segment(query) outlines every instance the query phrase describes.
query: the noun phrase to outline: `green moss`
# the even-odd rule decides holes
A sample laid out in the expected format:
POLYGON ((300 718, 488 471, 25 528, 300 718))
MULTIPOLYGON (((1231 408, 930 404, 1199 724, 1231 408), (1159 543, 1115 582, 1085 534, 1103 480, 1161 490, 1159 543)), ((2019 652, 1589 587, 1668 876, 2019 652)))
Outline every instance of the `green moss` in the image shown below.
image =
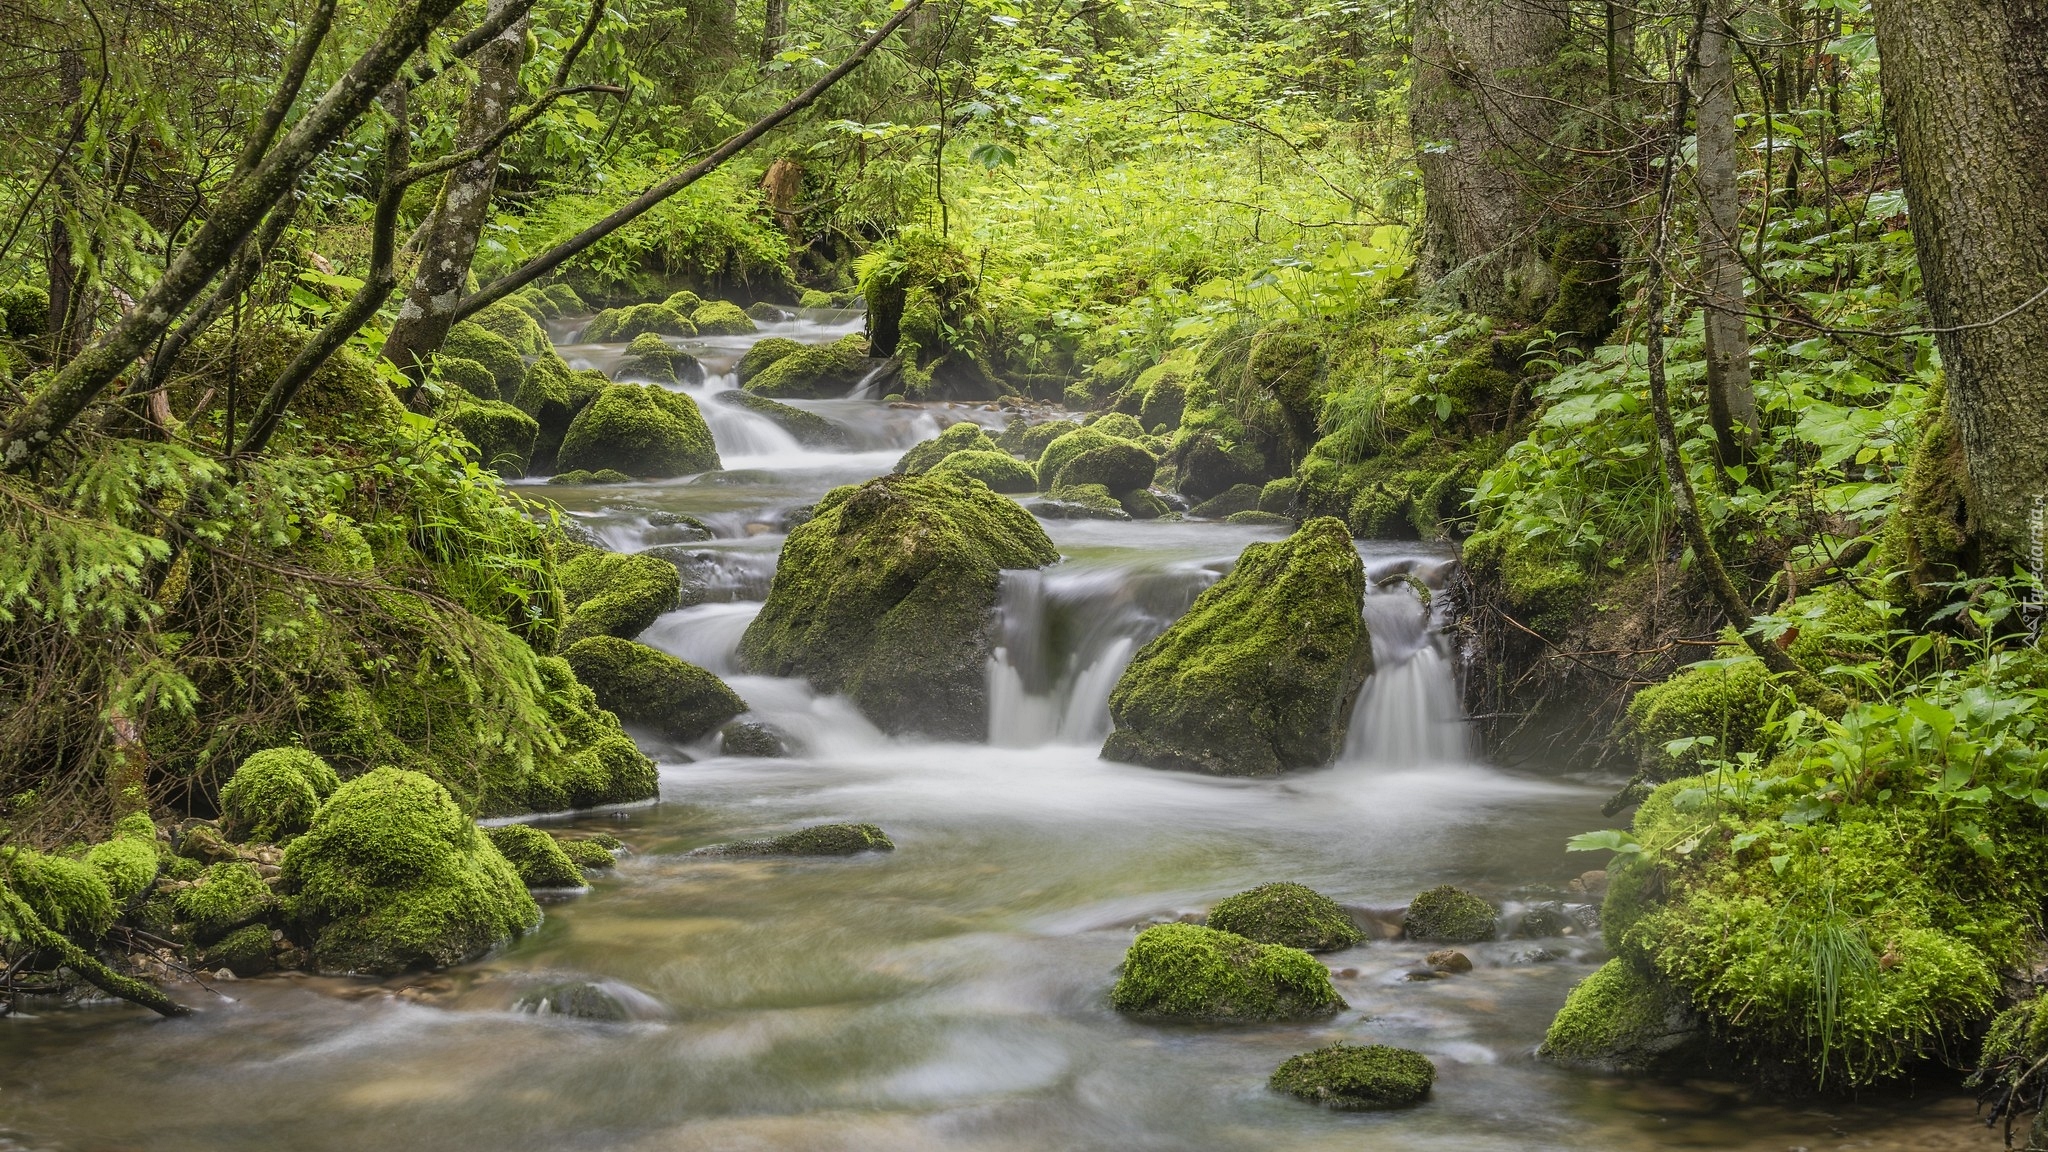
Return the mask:
POLYGON ((98 872, 106 883, 117 908, 128 908, 150 889, 158 876, 161 860, 154 827, 145 815, 137 813, 123 822, 109 840, 93 845, 85 854, 85 863, 98 872))
POLYGON ((570 423, 561 444, 556 463, 563 469, 615 469, 633 476, 659 478, 713 470, 722 466, 710 431, 691 397, 652 385, 616 384, 604 388, 570 423))
POLYGON ((932 471, 964 474, 981 481, 997 492, 1014 494, 1031 492, 1035 486, 1035 475, 1031 468, 1007 453, 995 450, 968 450, 950 454, 933 466, 932 471))
POLYGON ((1117 496, 1120 507, 1134 520, 1151 520, 1163 518, 1173 513, 1172 507, 1159 497, 1147 489, 1134 489, 1117 496))
POLYGON ((449 400, 459 400, 465 397, 474 399, 495 400, 500 397, 500 390, 496 380, 488 368, 475 360, 447 355, 436 355, 434 359, 434 373, 444 386, 459 389, 463 396, 450 395, 449 400))
POLYGON ((719 735, 719 754, 723 756, 763 758, 775 758, 788 755, 788 748, 781 734, 769 725, 743 720, 735 720, 723 726, 719 735))
POLYGON ((850 336, 830 345, 802 345, 779 356, 744 381, 746 391, 773 398, 835 398, 844 396, 864 380, 875 365, 868 357, 866 343, 859 336, 850 336))
POLYGON ((612 636, 590 636, 569 646, 563 653, 580 680, 591 688, 601 705, 625 721, 653 728, 674 741, 697 741, 747 709, 744 701, 712 673, 647 646, 612 636))
POLYGON ((953 424, 936 437, 913 446, 898 462, 894 469, 896 473, 914 475, 929 471, 941 461, 957 452, 999 452, 995 443, 978 424, 964 421, 953 424))
POLYGON ((1113 493, 1148 487, 1157 468, 1157 460, 1141 446, 1091 427, 1086 427, 1065 434, 1047 444, 1038 462, 1037 474, 1039 490, 1049 492, 1058 487, 1085 484, 1100 484, 1113 493))
POLYGON ((820 691, 845 693, 875 722, 891 733, 914 730, 976 740, 986 734, 986 666, 991 645, 983 622, 996 599, 1000 569, 1036 568, 1057 560, 1057 552, 1034 519, 1018 505, 961 474, 893 475, 828 493, 810 521, 790 531, 765 606, 746 631, 737 652, 743 667, 760 674, 807 677, 820 691))
POLYGON ((0 332, 15 340, 27 341, 43 335, 47 329, 50 304, 48 293, 41 286, 24 282, 17 282, 0 293, 0 332))
POLYGON ((98 869, 78 860, 12 848, 0 850, 0 881, 12 887, 46 926, 76 940, 95 940, 105 935, 115 919, 117 910, 112 890, 98 869))
POLYGON ((637 336, 629 343, 615 373, 622 379, 632 378, 669 386, 693 385, 702 383, 706 377, 705 369, 697 358, 666 343, 661 337, 650 333, 637 336))
POLYGON ((527 374, 526 365, 518 350, 511 342, 471 321, 462 321, 453 326, 438 352, 439 356, 469 360, 484 366, 497 385, 495 394, 479 396, 483 399, 509 399, 517 396, 527 374))
POLYGON ((1109 436, 1135 441, 1146 435, 1146 429, 1135 417, 1121 412, 1109 412, 1092 418, 1084 423, 1086 427, 1109 436))
POLYGON ((549 350, 551 346, 545 331, 533 317, 509 302, 499 301, 485 307, 474 314, 469 321, 505 340, 522 356, 537 356, 549 350))
POLYGON ((522 477, 530 464, 540 429, 537 420, 512 404, 494 400, 460 402, 443 407, 437 415, 440 420, 456 430, 475 448, 480 464, 509 477, 522 477))
POLYGON ((339 777, 320 756, 302 748, 280 747, 257 752, 246 758, 220 791, 223 830, 234 840, 278 841, 306 830, 320 804, 339 787, 339 777))
POLYGON ((814 413, 738 389, 730 389, 713 394, 713 401, 741 408, 766 417, 788 432, 801 444, 812 447, 843 448, 851 446, 848 434, 843 427, 814 413))
POLYGON ((1498 927, 1497 913, 1493 906, 1485 900, 1451 886, 1440 886, 1419 894, 1411 903, 1403 918, 1403 929, 1408 938, 1421 941, 1460 944, 1485 942, 1494 938, 1498 927))
POLYGON ((699 335, 712 336, 750 334, 757 331, 757 325, 739 305, 724 301, 708 301, 699 305, 690 316, 699 335))
POLYGON ((1551 264, 1559 279, 1556 297, 1534 328, 1568 337, 1560 343, 1587 350, 1597 346, 1609 336, 1616 326, 1615 313, 1620 303, 1619 290, 1623 277, 1618 258, 1618 247, 1611 238, 1594 229, 1573 229, 1560 234, 1551 251, 1551 264))
MULTIPOLYGON (((1198 427, 1185 415, 1180 432, 1176 435, 1170 457, 1176 473, 1178 490, 1191 500, 1205 501, 1239 484, 1261 485, 1269 478, 1269 467, 1263 455, 1251 443, 1243 427, 1223 415, 1206 420, 1198 427)), ((1195 415, 1210 417, 1212 412, 1202 412, 1195 415)))
POLYGON ((661 615, 678 607, 681 590, 680 576, 674 566, 654 556, 612 553, 594 550, 577 556, 560 567, 560 578, 569 613, 562 630, 561 643, 567 647, 586 637, 605 635, 631 640, 661 615))
POLYGON ((1614 957, 1573 989, 1547 1031, 1538 1055, 1557 1062, 1612 1072, 1650 1072, 1675 1070, 1691 1060, 1702 1039, 1697 1020, 1676 992, 1629 960, 1614 957))
POLYGON ((1109 697, 1116 729, 1103 747, 1104 758, 1225 775, 1259 776, 1328 763, 1342 746, 1355 698, 1372 669, 1370 639, 1359 611, 1365 588, 1364 568, 1342 523, 1328 518, 1310 521, 1286 540, 1248 546, 1231 573, 1202 594, 1184 617, 1138 652, 1109 697))
POLYGON ((215 970, 225 967, 238 977, 247 978, 262 974, 271 968, 273 947, 272 928, 262 924, 252 924, 231 932, 204 951, 200 961, 202 969, 215 970))
POLYGON ((687 315, 666 304, 644 303, 621 309, 607 309, 597 314, 584 329, 579 338, 586 343, 624 342, 646 333, 664 336, 691 337, 697 335, 695 327, 687 315))
POLYGON ((565 283, 556 283, 548 286, 540 290, 542 295, 556 304, 564 314, 582 313, 589 311, 588 306, 571 286, 565 283))
POLYGON ((617 861, 611 850, 597 840, 586 838, 557 838, 558 847, 574 865, 585 872, 612 869, 616 867, 617 861))
POLYGON ((1255 510, 1249 510, 1231 514, 1225 518, 1225 523, 1242 526, 1247 526, 1292 529, 1297 524, 1293 518, 1285 515, 1255 510))
POLYGON ((805 345, 786 337, 769 337, 754 343, 738 361, 735 370, 737 382, 743 388, 755 377, 772 364, 786 356, 802 349, 805 345))
POLYGON ((1354 1045, 1339 1043, 1289 1058, 1270 1076, 1270 1088, 1339 1110, 1378 1110, 1408 1107, 1425 1100, 1433 1087, 1436 1071, 1432 1062, 1418 1052, 1381 1045, 1354 1045))
POLYGON ((1204 927, 1178 923, 1153 926, 1140 934, 1126 953, 1121 974, 1110 996, 1115 1010, 1140 1015, 1205 1020, 1261 1021, 1313 1019, 1330 1015, 1347 1006, 1331 985, 1328 971, 1306 952, 1280 945, 1263 945, 1234 934, 1204 927))
POLYGON ((799 308, 818 310, 835 308, 837 305, 832 294, 815 288, 807 288, 801 293, 798 304, 799 308))
POLYGON ((876 824, 838 823, 813 826, 773 839, 736 842, 702 850, 706 855, 743 856, 847 856, 871 851, 888 852, 895 850, 893 842, 876 824))
POLYGON ((1250 484, 1239 484, 1195 506, 1190 512, 1195 516, 1211 519, 1223 519, 1238 513, 1257 510, 1263 489, 1250 484))
POLYGON ((1042 458, 1047 447, 1055 440, 1082 427, 1077 422, 1060 420, 1028 425, 1021 420, 1013 420, 1002 436, 997 439, 998 447, 1013 454, 1034 465, 1042 458))
POLYGON ((614 469, 600 469, 596 471, 577 470, 559 473, 549 478, 547 483, 555 485, 603 485, 628 483, 632 481, 631 477, 614 469))
POLYGON ((603 381, 574 371, 557 355, 550 353, 536 359, 516 394, 515 406, 535 419, 538 426, 530 467, 538 471, 553 470, 563 438, 574 418, 605 386, 603 381))
POLYGON ((1046 499, 1032 503, 1031 510, 1036 514, 1047 518, 1124 520, 1129 517, 1120 500, 1105 486, 1098 484, 1078 484, 1058 487, 1046 494, 1046 499))
POLYGON ((1651 780, 1665 780, 1688 773, 1702 758, 1731 759, 1744 751, 1766 751, 1764 721, 1785 697, 1760 661, 1737 659, 1730 663, 1683 669, 1669 680, 1641 689, 1628 705, 1628 727, 1641 767, 1651 780), (1711 738, 1712 744, 1694 744, 1672 757, 1666 746, 1679 739, 1711 738))
POLYGON ((1365 936, 1335 902, 1305 886, 1292 883, 1266 884, 1222 900, 1208 914, 1207 926, 1266 944, 1280 944, 1310 952, 1335 951, 1359 944, 1365 936))
POLYGON ((1504 525, 1475 533, 1464 545, 1464 560, 1470 570, 1496 587, 1505 606, 1526 626, 1545 636, 1561 635, 1587 603, 1592 590, 1592 579, 1576 561, 1550 550, 1539 538, 1527 537, 1504 525))
POLYGON ((1171 359, 1144 370, 1125 391, 1142 427, 1146 431, 1164 427, 1170 431, 1180 425, 1186 400, 1187 378, 1193 368, 1187 361, 1171 359))
POLYGON ((521 881, 530 889, 575 888, 583 886, 583 873, 552 836, 543 831, 524 824, 511 824, 483 829, 484 835, 511 865, 521 881))
POLYGON ((314 959, 324 971, 390 972, 462 963, 538 923, 539 911, 511 866, 436 782, 416 773, 383 767, 347 783, 322 807, 309 831, 286 848, 282 874, 296 888, 298 910, 315 934, 314 959))
POLYGON ((277 900, 253 864, 240 861, 224 861, 210 866, 201 877, 196 886, 179 891, 174 898, 180 919, 191 922, 196 938, 203 943, 218 939, 232 931, 263 918, 277 906, 277 900))
POLYGON ((1286 514, 1294 510, 1301 485, 1299 478, 1287 477, 1268 482, 1261 490, 1256 509, 1266 513, 1286 514))

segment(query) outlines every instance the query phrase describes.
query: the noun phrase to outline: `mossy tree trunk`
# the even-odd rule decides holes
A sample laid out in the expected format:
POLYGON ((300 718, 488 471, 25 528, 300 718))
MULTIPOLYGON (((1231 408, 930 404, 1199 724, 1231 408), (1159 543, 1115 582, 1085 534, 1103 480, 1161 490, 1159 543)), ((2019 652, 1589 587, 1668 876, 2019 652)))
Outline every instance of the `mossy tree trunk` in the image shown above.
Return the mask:
POLYGON ((763 31, 760 55, 761 62, 771 62, 782 50, 787 34, 788 0, 764 0, 763 31))
POLYGON ((1706 378, 1710 418, 1722 467, 1746 462, 1753 446, 1756 412, 1746 314, 1745 271, 1739 254, 1740 224, 1739 156, 1735 122, 1736 80, 1733 64, 1733 37, 1723 2, 1713 3, 1702 26, 1693 83, 1696 99, 1697 182, 1700 202, 1699 216, 1701 299, 1705 308, 1706 378))
POLYGON ((1945 417, 1960 438, 1964 467, 1965 533, 1973 547, 1964 565, 1985 574, 2004 572, 2033 551, 2037 510, 2048 493, 2048 4, 2040 0, 1874 0, 1873 9, 1881 54, 1883 92, 1896 129, 1925 293, 1946 372, 1945 417))

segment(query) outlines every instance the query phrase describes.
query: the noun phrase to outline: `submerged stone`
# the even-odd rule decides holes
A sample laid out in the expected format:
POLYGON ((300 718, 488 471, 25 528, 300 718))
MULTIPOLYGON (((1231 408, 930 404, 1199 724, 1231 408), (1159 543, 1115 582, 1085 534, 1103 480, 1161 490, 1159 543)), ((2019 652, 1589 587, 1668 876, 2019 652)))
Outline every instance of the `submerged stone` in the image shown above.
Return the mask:
POLYGON ((1125 956, 1123 970, 1111 994, 1112 1006, 1119 1012, 1186 1019, 1247 1021, 1312 1019, 1330 1015, 1347 1006, 1333 988, 1328 971, 1308 953, 1288 946, 1261 944, 1230 932, 1175 922, 1148 928, 1137 937, 1125 956))
POLYGON ((601 839, 593 837, 559 837, 555 838, 561 851, 580 869, 586 872, 613 869, 618 865, 613 847, 618 842, 608 836, 601 839))
POLYGON ((758 722, 735 720, 721 728, 719 750, 721 755, 735 757, 776 758, 788 755, 786 741, 774 728, 758 722))
POLYGON ((1269 1081, 1271 1087, 1302 1099, 1342 1110, 1378 1110, 1412 1106, 1429 1096, 1436 1073, 1433 1063, 1417 1052, 1383 1045, 1355 1045, 1340 1043, 1289 1058, 1276 1069, 1269 1081))
POLYGON ((1491 904, 1476 896, 1451 886, 1441 886, 1419 894, 1408 908, 1403 921, 1405 934, 1412 940, 1458 944, 1476 943, 1494 939, 1498 925, 1497 913, 1491 904))
POLYGON ((1273 882, 1221 900, 1209 913, 1207 926, 1242 936, 1259 943, 1284 945, 1310 952, 1337 951, 1360 943, 1365 937, 1337 903, 1302 884, 1273 882))
POLYGON ((737 842, 701 849, 695 854, 725 856, 849 856, 871 851, 887 852, 895 850, 893 842, 877 825, 864 823, 838 823, 819 825, 771 839, 737 842))
POLYGON ((1115 728, 1102 749, 1106 759, 1231 776, 1261 776, 1329 763, 1343 745, 1355 699, 1372 669, 1370 638, 1360 612, 1366 583, 1362 564, 1341 521, 1325 517, 1311 521, 1285 540, 1248 546, 1233 571, 1203 594, 1180 620, 1137 653, 1109 698, 1115 728))

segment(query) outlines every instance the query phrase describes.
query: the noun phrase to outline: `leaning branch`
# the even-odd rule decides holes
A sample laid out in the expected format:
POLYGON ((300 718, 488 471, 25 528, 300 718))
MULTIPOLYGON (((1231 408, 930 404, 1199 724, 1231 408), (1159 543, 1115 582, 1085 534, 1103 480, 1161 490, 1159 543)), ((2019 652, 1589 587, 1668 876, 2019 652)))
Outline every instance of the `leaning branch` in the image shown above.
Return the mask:
POLYGON ((144 981, 121 975, 60 933, 48 927, 27 903, 4 884, 0 884, 0 904, 26 942, 34 948, 54 954, 63 965, 109 995, 140 1005, 167 1017, 190 1015, 190 1009, 174 1001, 160 989, 144 981))

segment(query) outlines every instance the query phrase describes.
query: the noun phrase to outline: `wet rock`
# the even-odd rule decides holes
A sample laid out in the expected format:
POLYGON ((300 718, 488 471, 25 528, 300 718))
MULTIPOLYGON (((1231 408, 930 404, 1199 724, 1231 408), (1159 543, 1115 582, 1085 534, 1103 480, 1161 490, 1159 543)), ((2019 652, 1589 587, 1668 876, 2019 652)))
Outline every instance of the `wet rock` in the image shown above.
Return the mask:
POLYGON ((273 963, 273 931, 265 925, 253 924, 230 933, 202 953, 200 960, 201 966, 208 969, 226 969, 236 977, 249 978, 270 970, 273 963))
POLYGON ((739 389, 729 389, 715 394, 712 398, 715 402, 753 412, 774 422, 801 444, 812 447, 843 448, 849 444, 848 434, 843 427, 817 414, 739 389))
POLYGON ((1359 610, 1365 587, 1363 566, 1341 520, 1314 519, 1286 540, 1249 546, 1231 572, 1203 594, 1180 620, 1137 653, 1109 698, 1115 729, 1102 748, 1105 759, 1233 776, 1262 776, 1329 763, 1344 743, 1354 702, 1372 668, 1370 637, 1359 610))
POLYGON ((819 825, 771 839, 736 842, 699 849, 692 855, 731 856, 849 856, 871 851, 884 852, 894 851, 894 843, 878 826, 871 824, 840 823, 819 825))
POLYGON ((1123 493, 1117 497, 1120 506, 1133 520, 1153 520, 1172 515, 1175 511, 1168 502, 1147 489, 1140 488, 1123 493))
POLYGON ((522 882, 530 889, 552 889, 577 888, 583 886, 583 876, 580 868, 554 839, 542 830, 521 824, 483 828, 484 835, 512 866, 522 882))
POLYGON ((1536 939, 1563 936, 1574 932, 1576 925, 1561 905, 1555 902, 1546 902, 1532 905, 1523 912, 1515 934, 1520 937, 1536 939))
POLYGON ((1007 453, 996 450, 968 450, 954 453, 946 457, 930 470, 941 472, 957 472, 981 481, 997 492, 1008 494, 1028 493, 1035 489, 1035 475, 1030 467, 1007 453))
POLYGON ((757 330, 756 322, 739 306, 728 301, 714 300, 700 303, 691 315, 691 320, 699 335, 708 336, 751 334, 757 330))
POLYGON ((633 1017, 620 997, 598 984, 586 982, 570 982, 550 985, 524 994, 515 1003, 514 1010, 544 1016, 562 1016, 578 1019, 609 1022, 626 1022, 633 1017))
POLYGON ((715 534, 709 526, 695 517, 682 513, 667 511, 657 511, 647 517, 648 527, 643 538, 648 545, 660 545, 698 542, 713 539, 715 534))
POLYGON ((1106 487, 1098 484, 1089 484, 1056 488, 1044 499, 1031 502, 1027 507, 1034 515, 1047 519, 1093 519, 1121 521, 1130 519, 1130 515, 1106 487))
POLYGON ((180 856, 207 864, 239 859, 239 853, 220 833, 214 826, 201 822, 189 826, 183 830, 177 844, 177 851, 180 856))
POLYGON ((758 301, 747 306, 745 313, 753 320, 764 323, 787 322, 797 318, 795 313, 766 301, 758 301))
POLYGON ((1206 431, 1176 441, 1173 457, 1180 491, 1193 501, 1206 502, 1240 485, 1254 486, 1253 504, 1234 510, 1247 510, 1256 507, 1256 493, 1267 479, 1265 462, 1255 450, 1245 446, 1229 447, 1206 431))
POLYGON ((1608 873, 1604 870, 1593 870, 1583 873, 1568 884, 1568 891, 1575 895, 1582 895, 1588 898, 1597 900, 1605 895, 1608 887, 1608 873))
POLYGON ((558 642, 565 647, 589 636, 607 635, 629 640, 637 636, 663 614, 680 606, 681 579, 676 567, 657 557, 592 550, 572 557, 558 569, 568 613, 558 642))
POLYGON ((1207 926, 1261 943, 1283 945, 1314 953, 1340 950, 1361 943, 1364 935, 1335 902, 1305 886, 1292 883, 1266 884, 1222 900, 1208 913, 1207 926))
POLYGON ((784 480, 781 475, 769 469, 717 469, 700 475, 691 481, 691 486, 714 487, 727 487, 776 484, 784 480))
POLYGON ((1441 886, 1417 895, 1404 917, 1404 930, 1409 939, 1454 944, 1476 943, 1493 939, 1498 927, 1497 913, 1491 904, 1478 897, 1451 886, 1441 886))
POLYGON ((604 485, 629 483, 633 478, 614 469, 601 469, 596 471, 576 470, 558 473, 547 480, 549 485, 604 485))
POLYGON ((643 333, 661 336, 688 337, 697 335, 696 327, 686 314, 665 302, 639 304, 626 308, 606 309, 598 313, 583 329, 579 339, 587 343, 603 343, 629 341, 643 333))
POLYGON ((591 688, 600 705, 626 722, 652 728, 673 741, 688 742, 702 738, 747 709, 744 701, 713 673, 648 646, 610 636, 594 636, 577 641, 562 652, 579 681, 591 688))
POLYGON ((735 374, 738 384, 743 388, 756 376, 778 360, 803 348, 803 343, 784 337, 769 337, 757 342, 742 355, 735 368, 735 374))
POLYGON ((1568 1065, 1605 1071, 1670 1074, 1703 1067, 1710 1063, 1710 1043, 1701 1022, 1681 995, 1655 976, 1625 958, 1613 958, 1573 989, 1552 1023, 1538 1052, 1541 1057, 1568 1065))
POLYGON ((798 398, 811 399, 843 397, 876 372, 891 377, 894 361, 870 359, 865 340, 858 336, 850 336, 830 345, 801 345, 785 351, 745 380, 743 387, 755 394, 778 399, 798 398))
POLYGON ((756 722, 735 720, 726 724, 720 731, 720 755, 738 757, 776 758, 788 755, 788 748, 783 736, 770 726, 756 722))
POLYGON ((951 425, 936 437, 913 446, 898 461, 893 471, 900 474, 915 475, 927 472, 952 455, 965 452, 1000 452, 996 444, 977 423, 963 421, 951 425))
POLYGON ((1249 484, 1238 484, 1222 493, 1195 505, 1190 512, 1193 516, 1209 519, 1224 519, 1237 514, 1256 511, 1262 494, 1262 488, 1249 484))
POLYGON ((1453 949, 1444 949, 1430 952, 1425 959, 1426 964, 1433 970, 1449 974, 1463 974, 1473 970, 1473 962, 1463 953, 1453 949))
POLYGON ((1096 427, 1085 427, 1065 434, 1049 443, 1044 450, 1037 467, 1038 489, 1051 494, 1061 488, 1085 485, 1099 485, 1110 493, 1130 491, 1147 487, 1152 482, 1158 461, 1150 452, 1132 440, 1113 435, 1096 427))
POLYGON ((1137 937, 1125 956, 1122 972, 1110 996, 1115 1010, 1138 1015, 1189 1019, 1258 1021, 1315 1019, 1333 1014, 1347 1005, 1331 985, 1328 971, 1306 952, 1280 945, 1261 944, 1229 932, 1177 922, 1148 928, 1137 937))
POLYGON ((1287 1059, 1270 1077, 1270 1087, 1302 1099, 1342 1110, 1379 1110, 1413 1106, 1429 1096, 1436 1073, 1433 1063, 1417 1052, 1381 1045, 1353 1045, 1340 1043, 1287 1059))
POLYGON ((637 336, 631 341, 616 371, 619 378, 645 381, 670 386, 701 384, 707 375, 702 364, 695 356, 671 346, 659 336, 649 333, 637 336))
POLYGON ((663 478, 718 469, 721 463, 709 429, 691 397, 653 385, 615 384, 603 388, 571 421, 562 438, 556 462, 561 469, 614 469, 634 477, 663 478))

